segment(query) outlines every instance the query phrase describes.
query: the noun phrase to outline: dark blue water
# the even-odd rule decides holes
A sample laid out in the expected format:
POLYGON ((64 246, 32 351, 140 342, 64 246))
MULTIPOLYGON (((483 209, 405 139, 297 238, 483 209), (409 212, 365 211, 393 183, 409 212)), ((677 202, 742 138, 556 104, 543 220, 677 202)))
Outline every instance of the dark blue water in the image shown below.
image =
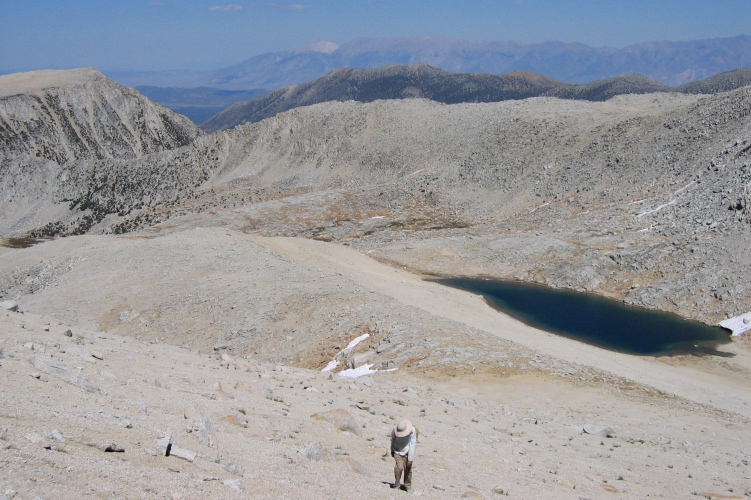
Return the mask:
POLYGON ((619 302, 589 294, 551 288, 525 283, 465 278, 435 280, 436 282, 482 295, 491 306, 533 327, 610 350, 639 355, 651 355, 655 356, 685 354, 731 356, 716 349, 719 345, 730 342, 730 332, 721 328, 685 320, 675 315, 629 306, 619 302))

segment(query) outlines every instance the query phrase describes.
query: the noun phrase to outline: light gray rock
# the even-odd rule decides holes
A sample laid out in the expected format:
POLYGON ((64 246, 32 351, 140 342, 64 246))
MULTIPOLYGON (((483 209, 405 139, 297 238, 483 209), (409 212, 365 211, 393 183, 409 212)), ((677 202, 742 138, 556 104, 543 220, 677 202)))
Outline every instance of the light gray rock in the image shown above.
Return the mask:
POLYGON ((187 449, 176 446, 173 444, 171 447, 169 455, 192 463, 195 459, 197 457, 197 453, 187 449))
POLYGON ((360 426, 354 416, 346 410, 342 409, 336 409, 325 412, 312 414, 311 418, 331 423, 333 425, 339 430, 352 433, 360 437, 362 433, 360 426))
POLYGON ((38 433, 33 432, 25 435, 24 437, 32 443, 37 444, 44 441, 45 437, 38 433))
POLYGON ((223 481, 223 484, 228 487, 240 492, 245 492, 245 488, 242 480, 238 479, 228 479, 223 481))
POLYGON ((390 339, 387 338, 375 345, 373 349, 374 349, 377 354, 380 354, 384 352, 392 347, 390 339))
POLYGON ((158 450, 162 455, 167 456, 169 455, 171 450, 172 444, 172 440, 171 435, 168 435, 155 441, 155 444, 158 450))
POLYGON ((318 461, 322 460, 325 456, 326 452, 323 446, 319 443, 308 443, 305 447, 298 451, 298 454, 305 458, 309 460, 318 461))
POLYGON ((23 344, 24 348, 42 353, 46 352, 46 346, 45 346, 41 344, 30 342, 23 344))
POLYGON ((187 449, 177 446, 172 440, 171 435, 168 435, 155 442, 157 448, 162 455, 167 456, 174 456, 192 463, 197 456, 197 453, 187 449))
POLYGON ((54 439, 58 441, 63 442, 65 441, 65 439, 61 432, 56 429, 52 431, 46 436, 50 439, 54 439))
POLYGON ((37 356, 33 356, 32 363, 35 369, 41 372, 46 373, 57 378, 91 393, 105 395, 109 394, 105 391, 91 382, 81 375, 81 370, 77 370, 69 369, 37 356))
POLYGON ((200 443, 205 446, 212 447, 216 446, 217 442, 217 438, 211 420, 210 420, 204 407, 200 406, 193 406, 185 408, 184 412, 184 418, 192 422, 192 431, 197 436, 200 443))
POLYGON ((370 353, 364 353, 360 354, 356 354, 352 356, 347 360, 346 365, 349 369, 354 369, 367 363, 372 356, 370 353))
POLYGON ((616 437, 616 433, 611 427, 594 425, 587 425, 582 428, 583 432, 587 434, 605 437, 610 438, 616 437))
POLYGON ((4 301, 0 302, 0 309, 8 311, 14 312, 18 311, 18 303, 14 301, 6 300, 8 301, 4 301))
POLYGON ((18 492, 11 488, 7 488, 2 492, 0 494, 0 500, 11 500, 17 497, 18 492))
POLYGON ((231 474, 242 477, 243 475, 243 471, 242 467, 235 463, 230 463, 226 465, 225 464, 224 469, 231 474))

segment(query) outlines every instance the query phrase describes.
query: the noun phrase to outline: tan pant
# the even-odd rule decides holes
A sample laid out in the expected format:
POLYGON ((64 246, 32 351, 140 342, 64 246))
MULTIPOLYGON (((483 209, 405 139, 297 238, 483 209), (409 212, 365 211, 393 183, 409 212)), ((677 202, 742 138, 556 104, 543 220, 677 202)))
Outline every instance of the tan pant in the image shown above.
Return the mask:
POLYGON ((408 457, 394 453, 395 462, 395 466, 394 470, 395 478, 395 485, 399 487, 402 474, 404 470, 404 484, 406 488, 411 488, 412 476, 412 467, 407 465, 408 457))

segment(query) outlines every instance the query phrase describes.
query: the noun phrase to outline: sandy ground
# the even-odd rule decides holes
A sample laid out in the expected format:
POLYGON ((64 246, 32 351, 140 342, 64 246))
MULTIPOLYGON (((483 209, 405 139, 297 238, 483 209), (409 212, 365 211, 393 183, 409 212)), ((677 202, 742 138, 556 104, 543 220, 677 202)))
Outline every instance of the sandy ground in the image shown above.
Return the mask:
MULTIPOLYGON (((424 281, 421 277, 380 263, 347 247, 303 239, 251 237, 231 230, 203 228, 154 238, 90 236, 53 241, 23 251, 0 251, 0 273, 8 275, 15 269, 27 287, 19 299, 20 311, 0 314, 0 498, 312 498, 406 497, 405 493, 388 488, 393 479, 387 435, 397 417, 410 417, 421 429, 412 495, 436 498, 598 499, 603 498, 748 498, 751 494, 748 405, 751 400, 748 353, 739 345, 722 346, 737 355, 730 358, 641 358, 608 352, 531 329, 494 311, 480 297, 424 281), (302 298, 334 288, 342 293, 335 299, 367 319, 386 306, 398 321, 411 316, 432 327, 438 351, 451 342, 464 349, 475 344, 488 353, 472 354, 478 367, 498 349, 534 360, 555 359, 573 373, 595 373, 595 377, 563 376, 549 368, 518 370, 506 376, 457 366, 434 370, 410 363, 356 379, 268 362, 270 351, 238 353, 214 347, 216 338, 190 344, 193 306, 178 290, 219 298, 211 304, 234 303, 242 294, 257 304, 256 316, 285 290, 298 289, 302 298), (163 307, 146 325, 127 316, 145 303, 169 299, 183 308, 163 307), (178 455, 165 456, 157 441, 170 435, 178 455), (155 330, 167 317, 186 338, 155 330), (55 275, 36 289, 33 270, 40 275, 55 275), (464 327, 472 336, 452 335, 464 327), (243 284, 233 296, 236 281, 243 284)), ((299 315, 297 329, 286 328, 263 342, 303 345, 310 318, 299 315)), ((361 332, 344 324, 343 345, 361 332)), ((207 323, 203 334, 216 334, 207 323)))

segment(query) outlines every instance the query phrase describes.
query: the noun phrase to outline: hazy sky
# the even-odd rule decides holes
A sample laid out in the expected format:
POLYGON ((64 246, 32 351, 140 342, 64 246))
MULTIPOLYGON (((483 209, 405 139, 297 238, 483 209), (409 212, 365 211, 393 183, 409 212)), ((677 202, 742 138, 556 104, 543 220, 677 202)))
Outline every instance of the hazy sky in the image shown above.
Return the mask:
POLYGON ((509 40, 521 42, 537 42, 549 40, 574 41, 598 47, 605 46, 621 47, 643 41, 668 40, 688 40, 751 34, 751 0, 344 0, 300 0, 296 3, 249 0, 163 0, 0 0, 0 72, 93 66, 103 70, 214 69, 237 63, 260 53, 294 49, 315 40, 327 40, 341 44, 359 37, 433 36, 478 40, 509 40))

